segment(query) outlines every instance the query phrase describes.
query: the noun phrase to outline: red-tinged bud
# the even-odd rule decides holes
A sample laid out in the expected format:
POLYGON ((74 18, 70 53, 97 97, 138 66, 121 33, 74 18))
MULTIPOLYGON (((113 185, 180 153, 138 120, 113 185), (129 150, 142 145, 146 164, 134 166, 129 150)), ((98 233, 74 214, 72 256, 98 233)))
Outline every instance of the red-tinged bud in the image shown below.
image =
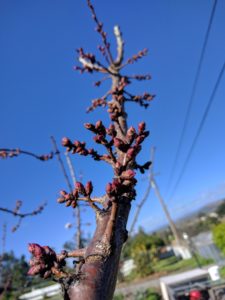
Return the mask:
POLYGON ((106 186, 106 192, 109 196, 111 194, 112 190, 112 184, 110 183, 109 182, 106 186))
POLYGON ((64 198, 66 201, 70 200, 71 196, 70 194, 66 194, 64 197, 64 198))
POLYGON ((91 181, 88 181, 85 187, 86 193, 89 197, 90 196, 93 190, 93 186, 91 181))
POLYGON ((75 185, 75 187, 80 194, 85 195, 86 195, 86 192, 84 186, 81 182, 76 182, 75 185))
POLYGON ((128 180, 133 178, 136 174, 133 170, 130 169, 125 171, 123 173, 122 171, 121 178, 127 180, 128 180))
POLYGON ((113 141, 115 147, 116 147, 123 152, 126 152, 128 150, 129 146, 129 144, 124 143, 121 139, 117 138, 114 138, 113 141))
POLYGON ((75 147, 81 147, 81 143, 79 141, 75 140, 73 144, 74 144, 75 147))
POLYGON ((142 122, 138 124, 138 127, 139 133, 145 132, 144 131, 146 127, 146 126, 145 122, 142 122))
POLYGON ((115 173, 117 176, 120 175, 122 167, 121 163, 120 162, 116 162, 115 167, 115 173))
POLYGON ((75 188, 72 193, 75 199, 78 199, 79 195, 79 193, 77 189, 75 188))
POLYGON ((66 207, 69 207, 71 205, 72 201, 73 200, 67 200, 65 204, 66 207))
POLYGON ((88 154, 92 155, 93 153, 94 155, 94 151, 95 152, 93 148, 92 148, 88 150, 88 154))
POLYGON ((33 243, 29 243, 28 246, 28 250, 33 256, 37 258, 41 258, 44 254, 44 249, 38 244, 33 243))
POLYGON ((97 133, 97 135, 93 137, 94 141, 99 144, 103 144, 105 141, 104 136, 102 135, 98 135, 97 133))
POLYGON ((56 254, 54 250, 48 246, 44 246, 42 247, 44 250, 46 255, 48 255, 56 257, 56 254))
POLYGON ((130 179, 128 181, 128 179, 123 181, 123 185, 127 187, 129 187, 134 185, 138 182, 137 181, 135 178, 130 179))
POLYGON ((96 122, 95 127, 97 129, 101 128, 103 125, 101 120, 100 120, 96 122))
POLYGON ((121 183, 120 182, 118 179, 114 179, 112 185, 112 189, 115 191, 121 187, 121 183))
POLYGON ((63 197, 68 193, 66 191, 62 190, 60 191, 60 195, 62 195, 63 197))
POLYGON ((135 158, 136 152, 134 148, 132 147, 128 149, 127 154, 127 156, 130 160, 131 159, 135 158))
POLYGON ((71 142, 67 137, 65 137, 63 138, 61 144, 62 142, 62 146, 69 147, 70 147, 72 143, 71 142))
POLYGON ((108 129, 106 129, 107 134, 113 137, 114 137, 118 134, 117 133, 115 129, 115 126, 112 124, 111 123, 108 129))
POLYGON ((71 207, 74 208, 78 207, 77 206, 77 202, 76 201, 72 201, 71 207))
POLYGON ((89 123, 85 123, 84 126, 86 129, 93 131, 95 131, 95 126, 93 124, 89 123))
POLYGON ((59 203, 64 203, 66 201, 65 198, 58 198, 57 201, 59 203))
POLYGON ((29 261, 29 265, 32 267, 36 265, 40 264, 40 260, 34 257, 29 261))
POLYGON ((136 139, 136 143, 137 145, 141 144, 144 140, 145 139, 145 135, 139 135, 136 139))
POLYGON ((39 264, 38 265, 32 266, 29 270, 27 274, 33 276, 39 274, 43 269, 43 265, 39 264))
POLYGON ((134 137, 136 135, 136 131, 134 127, 132 125, 127 131, 127 137, 130 138, 134 137))

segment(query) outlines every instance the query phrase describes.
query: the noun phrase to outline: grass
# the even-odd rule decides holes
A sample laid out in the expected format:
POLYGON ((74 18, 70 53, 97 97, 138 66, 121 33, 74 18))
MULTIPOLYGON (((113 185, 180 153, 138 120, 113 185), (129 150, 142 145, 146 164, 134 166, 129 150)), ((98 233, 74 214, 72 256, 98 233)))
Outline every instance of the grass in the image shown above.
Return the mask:
MULTIPOLYGON (((184 271, 199 267, 198 266, 196 261, 193 257, 189 259, 185 260, 180 259, 175 256, 172 256, 172 257, 165 259, 159 261, 153 264, 152 265, 153 272, 152 274, 162 273, 167 274, 179 271, 184 271)), ((136 270, 135 269, 125 278, 125 282, 130 282, 134 280, 134 279, 141 278, 141 276, 137 274, 136 270)), ((212 259, 206 259, 202 257, 198 256, 198 260, 202 266, 208 265, 214 262, 212 259)), ((225 267, 223 271, 224 276, 225 278, 225 267)))
POLYGON ((220 275, 222 279, 225 279, 225 266, 224 266, 220 268, 220 275))
MULTIPOLYGON (((170 273, 170 272, 181 271, 190 269, 198 267, 198 265, 196 261, 193 257, 189 259, 185 260, 179 259, 175 257, 170 257, 172 258, 165 259, 160 261, 156 263, 153 267, 155 273, 162 272, 162 271, 170 273)), ((209 259, 201 258, 203 257, 198 257, 198 261, 200 262, 201 266, 207 265, 213 263, 213 260, 209 259)))

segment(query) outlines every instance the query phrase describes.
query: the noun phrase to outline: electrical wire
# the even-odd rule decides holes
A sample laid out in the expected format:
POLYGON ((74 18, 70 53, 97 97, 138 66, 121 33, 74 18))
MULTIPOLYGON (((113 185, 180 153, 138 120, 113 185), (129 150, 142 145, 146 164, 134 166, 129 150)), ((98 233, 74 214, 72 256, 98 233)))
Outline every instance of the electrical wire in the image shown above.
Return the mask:
POLYGON ((197 131, 190 148, 188 154, 182 167, 181 171, 177 180, 171 193, 170 201, 173 197, 181 180, 183 176, 187 166, 191 158, 193 152, 198 140, 206 120, 214 100, 215 100, 215 96, 225 70, 225 61, 220 71, 215 85, 206 107, 204 113, 197 131))
POLYGON ((206 32, 201 52, 199 61, 196 72, 192 89, 190 98, 189 100, 187 109, 179 141, 177 149, 170 174, 169 177, 168 186, 168 190, 169 188, 173 179, 176 167, 183 143, 185 134, 186 132, 190 117, 190 114, 193 102, 195 96, 200 74, 202 67, 204 57, 207 45, 210 32, 212 25, 217 3, 217 0, 215 0, 212 9, 211 13, 206 32))

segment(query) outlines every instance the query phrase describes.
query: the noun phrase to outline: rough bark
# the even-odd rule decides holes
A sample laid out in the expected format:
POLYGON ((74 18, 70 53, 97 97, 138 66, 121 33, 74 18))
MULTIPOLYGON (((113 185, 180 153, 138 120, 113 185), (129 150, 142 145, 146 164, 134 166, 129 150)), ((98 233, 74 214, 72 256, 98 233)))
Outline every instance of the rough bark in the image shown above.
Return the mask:
POLYGON ((93 238, 85 253, 85 262, 80 270, 80 274, 69 282, 66 280, 62 283, 64 287, 64 299, 84 299, 82 300, 95 299, 112 299, 115 288, 120 257, 122 246, 127 237, 126 225, 130 207, 130 201, 126 203, 126 199, 123 199, 124 203, 118 210, 115 226, 115 231, 112 238, 111 244, 109 244, 105 235, 105 230, 110 218, 110 213, 107 213, 97 216, 97 227, 93 238))

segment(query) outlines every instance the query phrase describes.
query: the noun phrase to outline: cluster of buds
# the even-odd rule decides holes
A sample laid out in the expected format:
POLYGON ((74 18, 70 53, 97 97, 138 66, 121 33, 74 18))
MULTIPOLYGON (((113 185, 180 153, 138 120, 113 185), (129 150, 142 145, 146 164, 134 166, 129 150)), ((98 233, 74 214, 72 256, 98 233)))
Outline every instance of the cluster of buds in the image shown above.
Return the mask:
POLYGON ((57 256, 54 250, 47 246, 40 246, 39 244, 31 243, 28 247, 29 252, 33 255, 33 257, 30 261, 30 268, 28 272, 28 275, 39 275, 44 278, 49 278, 52 274, 57 275, 57 273, 60 273, 60 269, 64 266, 65 262, 63 261, 58 261, 57 256))
POLYGON ((149 74, 145 75, 135 75, 131 77, 128 77, 134 79, 135 79, 139 81, 146 80, 150 80, 151 79, 151 75, 149 74))
POLYGON ((86 148, 86 144, 83 142, 76 141, 73 143, 72 144, 71 140, 66 137, 65 136, 62 140, 62 145, 67 148, 68 153, 69 152, 71 151, 73 155, 74 154, 76 153, 81 155, 86 156, 90 155, 93 159, 97 161, 104 160, 104 157, 100 155, 93 149, 92 148, 88 149, 86 148))
POLYGON ((39 159, 42 161, 46 161, 52 159, 54 155, 53 152, 49 152, 51 153, 39 156, 39 159))
POLYGON ((73 69, 80 72, 82 74, 85 72, 92 73, 93 72, 93 68, 88 67, 90 66, 85 65, 82 67, 78 66, 74 66, 73 69))
POLYGON ((106 47, 102 46, 103 45, 98 45, 98 49, 103 56, 104 57, 107 59, 106 47))
POLYGON ((107 101, 105 99, 101 98, 97 99, 92 100, 92 104, 91 106, 87 108, 87 112, 90 112, 94 110, 98 107, 105 107, 107 105, 107 101))
POLYGON ((126 193, 129 194, 129 198, 132 200, 135 196, 135 192, 134 187, 137 181, 134 177, 135 176, 135 172, 133 170, 129 169, 124 171, 120 174, 120 177, 113 179, 113 181, 112 183, 108 183, 106 187, 106 193, 111 201, 115 201, 119 199, 122 195, 126 193))
POLYGON ((57 202, 60 203, 65 203, 66 207, 70 206, 74 209, 77 205, 77 199, 78 201, 80 194, 88 199, 90 199, 90 196, 93 190, 93 186, 91 181, 90 181, 84 186, 82 183, 78 182, 75 183, 75 187, 74 190, 70 193, 68 193, 65 191, 64 190, 60 191, 60 198, 58 198, 57 202))
POLYGON ((139 95, 131 96, 130 98, 126 99, 126 101, 130 101, 138 103, 139 105, 145 108, 147 108, 149 105, 150 104, 145 102, 149 102, 153 100, 155 96, 145 92, 143 95, 139 95))
POLYGON ((79 48, 78 50, 77 48, 77 52, 79 55, 79 57, 86 59, 89 61, 90 61, 91 64, 95 64, 96 63, 96 59, 94 55, 91 53, 85 53, 83 50, 83 48, 79 48))
POLYGON ((142 57, 147 55, 148 49, 146 48, 140 51, 135 55, 134 55, 130 58, 127 60, 127 64, 132 64, 138 60, 142 58, 142 57))
POLYGON ((134 160, 137 154, 140 152, 141 148, 141 144, 149 134, 149 131, 145 131, 145 124, 146 123, 142 122, 138 124, 138 131, 137 133, 134 127, 130 127, 127 131, 126 137, 126 141, 120 139, 116 137, 114 139, 114 146, 118 148, 118 149, 126 154, 128 161, 132 159, 134 160))
POLYGON ((97 25, 96 30, 101 36, 103 40, 103 42, 105 46, 105 48, 108 48, 109 50, 110 45, 107 41, 107 35, 105 31, 103 31, 103 23, 99 22, 99 21, 96 15, 95 10, 93 6, 90 1, 90 0, 87 1, 87 2, 92 14, 92 17, 95 22, 97 25))
POLYGON ((109 103, 108 101, 108 107, 109 107, 107 111, 109 113, 110 117, 111 120, 117 122, 119 117, 122 116, 123 116, 124 113, 121 107, 118 103, 114 101, 110 101, 109 103))
POLYGON ((72 154, 78 153, 76 154, 78 154, 86 156, 88 155, 88 150, 86 148, 86 143, 84 142, 74 141, 74 143, 70 142, 72 141, 65 137, 62 140, 62 145, 65 147, 67 147, 67 151, 70 152, 71 150, 72 154))
POLYGON ((10 158, 18 156, 20 153, 20 149, 11 149, 13 150, 8 149, 10 150, 0 150, 0 157, 4 159, 9 157, 10 158))

